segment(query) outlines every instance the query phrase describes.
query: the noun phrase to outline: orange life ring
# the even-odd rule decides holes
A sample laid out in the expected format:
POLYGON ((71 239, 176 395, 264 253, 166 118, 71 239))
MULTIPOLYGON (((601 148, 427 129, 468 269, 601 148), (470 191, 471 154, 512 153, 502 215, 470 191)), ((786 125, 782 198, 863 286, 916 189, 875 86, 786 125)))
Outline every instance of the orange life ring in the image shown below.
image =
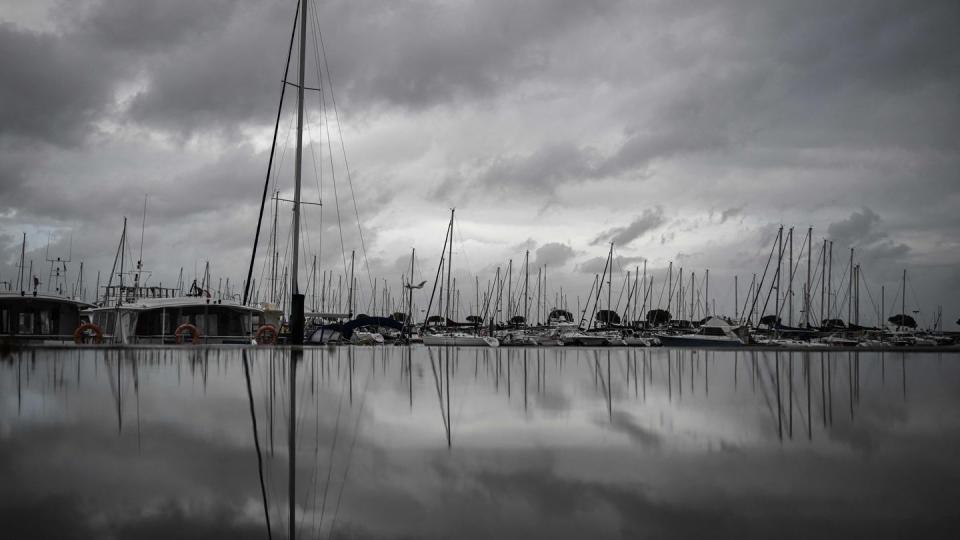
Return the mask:
POLYGON ((265 324, 260 327, 255 334, 255 339, 258 345, 268 345, 276 343, 276 341, 278 334, 276 327, 270 324, 265 324))
POLYGON ((199 329, 195 326, 189 323, 185 323, 178 326, 175 330, 174 335, 176 344, 181 344, 183 339, 182 335, 186 332, 190 332, 192 336, 191 344, 197 344, 201 338, 199 329))
POLYGON ((85 343, 84 338, 88 336, 84 333, 91 329, 94 333, 94 343, 98 344, 102 343, 103 335, 102 329, 97 325, 93 323, 84 323, 77 327, 73 334, 73 339, 76 344, 81 344, 85 343))

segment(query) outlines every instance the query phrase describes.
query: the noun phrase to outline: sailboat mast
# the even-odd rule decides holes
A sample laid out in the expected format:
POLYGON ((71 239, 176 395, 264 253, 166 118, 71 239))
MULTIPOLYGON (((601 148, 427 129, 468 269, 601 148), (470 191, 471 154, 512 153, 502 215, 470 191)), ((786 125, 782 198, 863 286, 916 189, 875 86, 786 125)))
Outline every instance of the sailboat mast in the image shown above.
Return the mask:
POLYGON ((124 223, 122 232, 120 248, 119 253, 120 260, 119 285, 120 289, 119 302, 122 302, 123 294, 123 280, 125 247, 126 235, 127 219, 128 218, 124 217, 124 223))
POLYGON ((19 273, 19 289, 22 294, 25 290, 23 285, 24 281, 25 259, 25 254, 26 234, 24 231, 23 236, 20 264, 19 273))
POLYGON ((348 308, 349 318, 353 319, 354 309, 354 296, 355 292, 354 289, 355 279, 354 275, 355 259, 355 250, 351 250, 350 278, 348 293, 348 308))
MULTIPOLYGON (((613 265, 612 254, 614 245, 611 241, 610 249, 608 254, 609 264, 609 273, 607 276, 608 299, 607 305, 607 309, 609 312, 613 312, 612 297, 612 275, 614 270, 613 265)), ((610 325, 610 315, 608 312, 608 319, 607 324, 610 325)))
POLYGON ((794 229, 792 226, 789 230, 789 271, 788 276, 789 276, 787 297, 788 307, 788 325, 792 327, 793 325, 793 282, 794 278, 793 235, 794 229))
POLYGON ((524 293, 524 326, 527 326, 528 322, 529 315, 528 302, 529 270, 529 250, 527 250, 525 256, 525 270, 524 293))
POLYGON ((414 268, 415 254, 415 248, 412 248, 410 266, 410 272, 408 284, 408 309, 407 311, 408 315, 406 325, 412 327, 413 309, 412 299, 413 291, 414 268))
POLYGON ((903 324, 904 326, 906 314, 905 312, 906 280, 906 274, 907 272, 905 268, 903 271, 902 284, 902 293, 901 298, 902 303, 901 310, 901 315, 899 320, 898 331, 903 324))
POLYGON ((806 282, 804 302, 805 306, 804 311, 805 324, 806 328, 810 327, 811 292, 812 240, 812 227, 809 227, 806 243, 807 247, 807 265, 806 282))
POLYGON ((448 231, 449 238, 448 245, 447 270, 447 281, 446 285, 447 293, 447 299, 445 305, 445 319, 449 320, 450 316, 450 302, 452 297, 451 292, 452 262, 452 254, 453 232, 455 208, 451 208, 451 216, 448 231))
MULTIPOLYGON (((299 253, 301 190, 302 178, 303 128, 306 41, 308 0, 300 0, 301 4, 297 99, 297 129, 296 148, 294 168, 294 188, 292 236, 292 259, 290 273, 291 305, 290 321, 291 337, 291 343, 298 345, 303 344, 304 322, 304 297, 300 292, 298 279, 299 273, 299 253)), ((293 528, 291 524, 291 539, 293 536, 293 528)))

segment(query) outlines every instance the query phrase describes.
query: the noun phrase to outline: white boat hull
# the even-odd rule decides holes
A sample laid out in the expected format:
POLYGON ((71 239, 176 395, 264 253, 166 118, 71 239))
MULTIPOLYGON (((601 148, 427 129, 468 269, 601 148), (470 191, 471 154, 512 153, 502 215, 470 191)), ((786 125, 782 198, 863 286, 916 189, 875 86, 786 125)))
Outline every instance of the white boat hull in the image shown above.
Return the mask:
POLYGON ((479 336, 466 334, 458 335, 434 334, 424 334, 422 338, 424 345, 433 346, 472 346, 495 347, 499 346, 499 342, 496 338, 485 336, 479 336))

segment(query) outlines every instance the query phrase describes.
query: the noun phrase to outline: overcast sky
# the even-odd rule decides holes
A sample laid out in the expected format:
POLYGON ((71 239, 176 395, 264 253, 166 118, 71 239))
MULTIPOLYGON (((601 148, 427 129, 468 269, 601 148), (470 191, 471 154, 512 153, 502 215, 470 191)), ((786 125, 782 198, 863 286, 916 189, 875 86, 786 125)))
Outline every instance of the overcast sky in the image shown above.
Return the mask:
MULTIPOLYGON (((667 261, 711 277, 710 294, 720 311, 733 314, 733 275, 741 278, 740 300, 753 272, 761 273, 778 225, 796 226, 796 253, 809 226, 818 250, 824 237, 834 240, 835 286, 854 247, 863 270, 862 317, 872 323, 883 284, 889 313, 903 267, 909 269, 908 305, 927 324, 942 303, 947 329, 960 317, 960 37, 960 4, 954 1, 711 1, 500 0, 432 2, 320 1, 309 28, 307 86, 318 87, 315 22, 322 34, 333 85, 323 82, 326 116, 317 91, 307 91, 310 145, 305 152, 304 200, 325 204, 305 208, 307 263, 319 252, 322 268, 342 273, 350 250, 357 250, 359 280, 369 290, 366 267, 396 290, 412 246, 418 250, 418 274, 432 282, 451 206, 457 208, 455 271, 468 304, 476 275, 483 285, 511 256, 518 265, 529 248, 532 268, 547 263, 551 294, 562 286, 573 309, 590 287, 612 240, 618 260, 614 298, 625 271, 647 261, 658 293, 667 261), (364 262, 356 214, 367 252, 364 262)), ((22 232, 41 282, 47 279, 46 254, 65 257, 72 237, 71 274, 85 260, 88 287, 111 267, 124 215, 131 219, 133 258, 137 258, 144 197, 149 195, 143 252, 151 283, 175 284, 181 266, 189 280, 209 259, 215 279, 230 277, 234 287, 244 278, 255 226, 296 2, 292 0, 118 0, 42 1, 0 0, 0 281, 15 279, 22 232)), ((288 197, 292 191, 292 102, 288 98, 280 124, 276 186, 288 197)), ((281 203, 280 250, 287 237, 290 205, 281 203)), ((266 275, 258 262, 254 278, 266 275)))

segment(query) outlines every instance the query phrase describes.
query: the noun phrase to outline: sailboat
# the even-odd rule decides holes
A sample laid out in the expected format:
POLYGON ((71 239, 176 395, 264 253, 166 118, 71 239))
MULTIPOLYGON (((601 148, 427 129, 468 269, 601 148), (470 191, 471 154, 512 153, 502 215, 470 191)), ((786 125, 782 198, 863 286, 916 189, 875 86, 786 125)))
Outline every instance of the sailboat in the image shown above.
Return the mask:
MULTIPOLYGON (((424 345, 465 346, 479 346, 496 347, 500 344, 498 338, 491 336, 487 336, 446 327, 439 329, 430 329, 427 324, 430 320, 430 313, 433 303, 433 293, 427 311, 421 333, 424 345)), ((434 285, 434 293, 440 286, 442 291, 442 279, 441 272, 445 263, 447 272, 446 279, 447 303, 443 319, 450 324, 450 300, 452 296, 451 289, 453 232, 455 209, 451 209, 451 214, 440 261, 437 272, 437 278, 434 285)))

